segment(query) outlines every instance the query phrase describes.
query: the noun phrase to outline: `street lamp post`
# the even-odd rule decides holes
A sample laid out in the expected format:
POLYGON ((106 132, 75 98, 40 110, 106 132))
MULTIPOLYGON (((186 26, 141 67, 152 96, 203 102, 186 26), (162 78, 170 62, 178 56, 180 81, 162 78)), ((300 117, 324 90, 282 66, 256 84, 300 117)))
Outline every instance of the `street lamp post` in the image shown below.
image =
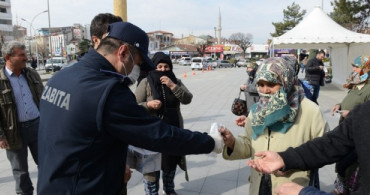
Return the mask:
POLYGON ((50 59, 51 63, 51 67, 55 67, 53 65, 53 56, 52 52, 51 39, 51 30, 50 17, 50 13, 49 0, 47 0, 47 4, 48 10, 47 8, 48 12, 48 19, 49 33, 48 32, 49 38, 49 53, 51 58, 50 59))
MULTIPOLYGON (((33 41, 32 33, 33 25, 32 27, 33 22, 37 16, 42 15, 40 14, 45 13, 49 11, 47 10, 45 10, 37 14, 32 18, 31 22, 30 22, 23 18, 20 19, 24 21, 25 21, 29 23, 30 23, 30 36, 31 38, 29 50, 30 50, 29 53, 30 51, 30 56, 32 59, 31 45, 32 47, 31 41, 33 41)), ((38 67, 38 52, 37 37, 36 39, 36 63, 38 67)))

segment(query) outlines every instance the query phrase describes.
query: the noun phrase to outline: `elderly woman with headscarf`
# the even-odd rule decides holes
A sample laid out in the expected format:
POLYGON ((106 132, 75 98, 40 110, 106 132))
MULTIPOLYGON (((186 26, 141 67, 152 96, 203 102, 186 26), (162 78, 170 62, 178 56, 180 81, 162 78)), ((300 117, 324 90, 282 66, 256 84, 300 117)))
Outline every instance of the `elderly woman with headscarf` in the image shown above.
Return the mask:
MULTIPOLYGON (((304 97, 304 93, 297 79, 294 68, 290 63, 282 58, 275 57, 268 59, 261 64, 257 71, 256 75, 258 91, 260 98, 258 102, 253 105, 247 119, 245 127, 245 133, 235 138, 229 129, 223 128, 219 130, 223 137, 225 144, 223 153, 223 157, 228 160, 243 159, 253 157, 255 152, 268 150, 278 152, 283 151, 290 147, 296 147, 316 137, 322 136, 325 130, 329 128, 321 112, 316 104, 304 97)), ((260 174, 251 168, 251 174, 249 178, 250 183, 250 194, 268 195, 272 194, 272 189, 286 182, 293 181, 305 186, 309 185, 310 172, 304 171, 293 171, 282 174, 278 173, 272 175, 264 174, 260 174)))
POLYGON ((352 110, 355 106, 365 102, 370 99, 370 88, 368 76, 369 73, 370 63, 369 57, 365 56, 358 56, 354 61, 353 65, 352 63, 353 68, 352 72, 350 76, 347 80, 347 83, 343 85, 343 87, 349 89, 348 93, 342 101, 341 103, 334 105, 331 111, 332 116, 336 112, 340 113, 341 117, 340 121, 341 123, 348 114, 350 110, 352 110))
MULTIPOLYGON (((359 56, 355 58, 353 65, 353 71, 347 80, 347 83, 343 85, 343 87, 349 89, 348 94, 344 98, 341 103, 334 105, 331 111, 332 116, 337 112, 341 115, 339 122, 340 123, 346 118, 349 112, 356 106, 370 100, 370 90, 369 77, 370 61, 368 56, 359 56)), ((360 173, 358 167, 358 160, 356 151, 353 151, 340 161, 336 163, 336 172, 338 173, 337 178, 335 181, 335 193, 343 195, 350 194, 358 190, 360 186, 359 181, 360 173)))
MULTIPOLYGON (((181 81, 182 80, 177 79, 173 71, 173 65, 169 56, 161 52, 157 52, 152 59, 156 66, 156 70, 149 72, 148 76, 141 81, 138 86, 135 93, 137 102, 148 110, 152 115, 160 117, 167 123, 178 127, 183 128, 183 119, 180 110, 180 103, 185 104, 189 104, 191 101, 193 96, 181 81)), ((174 181, 176 170, 176 166, 179 165, 185 172, 186 179, 188 180, 186 169, 186 165, 185 156, 178 156, 162 154, 162 169, 163 189, 165 194, 176 194, 175 190, 174 181)), ((145 191, 147 195, 152 194, 158 194, 160 171, 144 174, 144 179, 145 191)))

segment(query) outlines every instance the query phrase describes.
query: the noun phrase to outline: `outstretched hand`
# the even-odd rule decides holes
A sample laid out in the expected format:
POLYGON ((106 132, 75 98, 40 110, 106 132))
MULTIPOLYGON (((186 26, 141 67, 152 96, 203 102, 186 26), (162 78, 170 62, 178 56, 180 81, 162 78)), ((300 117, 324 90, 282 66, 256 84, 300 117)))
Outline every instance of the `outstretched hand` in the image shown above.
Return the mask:
POLYGON ((340 110, 340 106, 341 105, 337 104, 333 106, 330 113, 331 113, 332 116, 334 116, 334 113, 340 110))
POLYGON ((238 117, 235 119, 235 124, 241 127, 244 127, 246 123, 247 117, 244 115, 242 115, 238 117))
POLYGON ((223 127, 222 126, 219 130, 219 131, 221 135, 225 145, 229 148, 233 150, 234 148, 235 142, 235 138, 231 132, 227 128, 223 127))
POLYGON ((269 151, 262 151, 264 152, 259 152, 255 153, 255 159, 247 161, 247 164, 256 170, 256 171, 269 174, 277 172, 280 169, 284 167, 284 162, 283 160, 278 153, 269 151))

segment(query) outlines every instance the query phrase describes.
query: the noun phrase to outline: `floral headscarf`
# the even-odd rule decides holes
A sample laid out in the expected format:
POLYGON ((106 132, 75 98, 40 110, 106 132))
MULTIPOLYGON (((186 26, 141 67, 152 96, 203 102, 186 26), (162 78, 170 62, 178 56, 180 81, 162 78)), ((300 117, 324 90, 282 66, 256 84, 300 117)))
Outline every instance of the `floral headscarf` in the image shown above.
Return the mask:
POLYGON ((364 83, 368 80, 368 72, 370 68, 370 62, 369 57, 365 56, 359 56, 357 57, 356 57, 352 66, 359 68, 361 68, 361 72, 360 73, 356 72, 352 72, 347 80, 347 83, 342 86, 345 88, 346 88, 350 89, 357 85, 364 83))
POLYGON ((273 83, 277 83, 281 85, 280 90, 273 94, 264 94, 259 91, 260 101, 253 105, 251 109, 253 120, 251 121, 253 132, 252 138, 254 139, 263 134, 266 128, 272 131, 278 131, 276 132, 286 133, 293 124, 295 120, 301 102, 304 97, 304 93, 298 81, 293 64, 283 58, 273 57, 263 62, 257 71, 256 77, 257 81, 261 80, 273 83))

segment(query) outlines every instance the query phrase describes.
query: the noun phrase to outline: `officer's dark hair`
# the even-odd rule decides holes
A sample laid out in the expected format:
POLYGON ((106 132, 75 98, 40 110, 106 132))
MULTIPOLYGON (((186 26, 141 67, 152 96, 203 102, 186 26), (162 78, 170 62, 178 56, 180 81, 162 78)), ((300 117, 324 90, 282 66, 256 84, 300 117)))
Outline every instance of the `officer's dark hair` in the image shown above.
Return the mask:
POLYGON ((96 15, 91 22, 90 28, 90 32, 91 36, 95 36, 101 39, 104 34, 108 32, 107 31, 109 24, 116 22, 120 22, 123 21, 121 17, 108 13, 101 13, 97 15, 96 15))
POLYGON ((121 45, 128 45, 131 53, 133 56, 137 51, 137 49, 128 43, 125 42, 111 37, 105 37, 100 43, 97 49, 97 51, 100 51, 104 53, 102 54, 110 54, 117 50, 121 45))
POLYGON ((319 50, 316 55, 321 54, 323 54, 325 57, 325 51, 323 50, 319 50))

